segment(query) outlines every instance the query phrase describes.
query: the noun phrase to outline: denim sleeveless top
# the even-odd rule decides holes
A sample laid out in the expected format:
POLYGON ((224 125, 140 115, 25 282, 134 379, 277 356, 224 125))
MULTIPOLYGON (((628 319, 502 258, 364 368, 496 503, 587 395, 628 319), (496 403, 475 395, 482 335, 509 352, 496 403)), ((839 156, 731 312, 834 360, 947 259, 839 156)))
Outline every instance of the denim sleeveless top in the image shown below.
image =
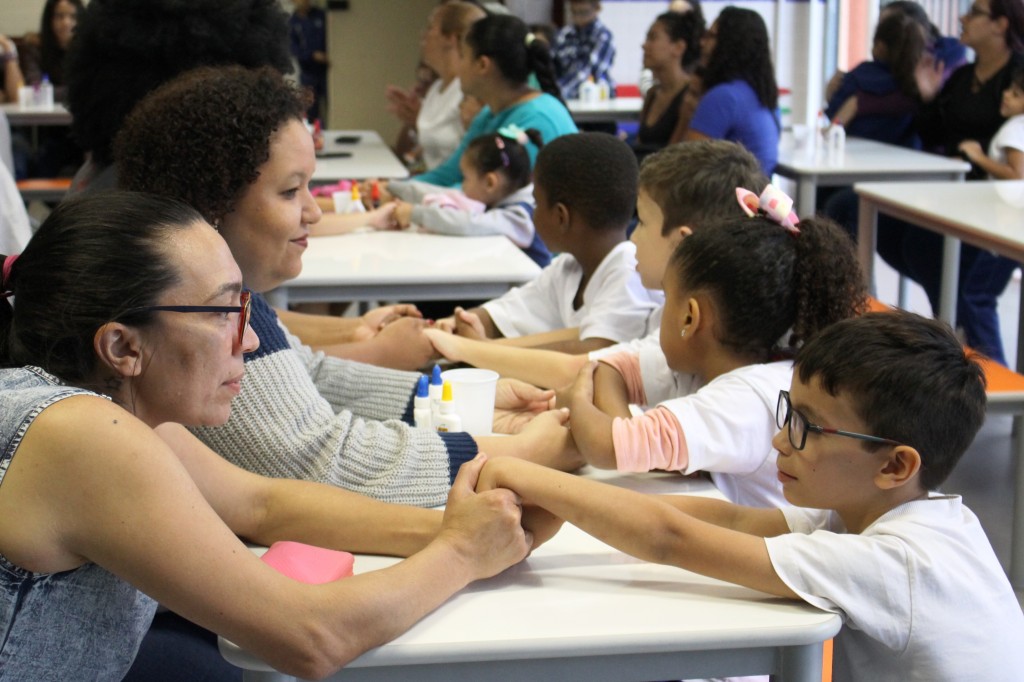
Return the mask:
MULTIPOLYGON (((133 587, 99 566, 90 563, 73 570, 49 574, 32 573, 14 565, 0 554, 0 682, 84 680, 106 681, 123 679, 132 662, 155 611, 156 603, 133 587)), ((28 428, 44 409, 67 397, 92 393, 81 389, 62 385, 58 379, 37 368, 0 369, 0 495, 4 476, 28 428)), ((17 522, 11 518, 0 522, 17 522)))

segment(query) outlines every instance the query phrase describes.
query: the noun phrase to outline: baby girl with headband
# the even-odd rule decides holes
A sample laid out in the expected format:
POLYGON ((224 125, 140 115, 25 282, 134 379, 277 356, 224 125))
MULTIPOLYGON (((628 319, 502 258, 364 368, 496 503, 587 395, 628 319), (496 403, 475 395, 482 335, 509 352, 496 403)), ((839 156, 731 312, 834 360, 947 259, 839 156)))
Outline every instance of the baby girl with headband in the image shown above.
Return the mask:
POLYGON ((397 199, 393 214, 395 226, 403 229, 413 224, 433 233, 462 236, 505 235, 542 268, 551 261, 551 254, 536 232, 533 222, 534 201, 530 159, 526 145, 531 141, 538 149, 544 144, 541 135, 536 129, 523 130, 511 125, 475 138, 468 145, 460 160, 460 169, 463 176, 461 191, 417 181, 392 181, 387 184, 387 193, 397 199))
POLYGON ((866 294, 862 275, 847 234, 827 220, 812 218, 797 222, 790 198, 770 184, 760 196, 738 188, 737 196, 746 216, 707 226, 680 241, 664 274, 665 305, 659 339, 670 368, 694 376, 691 392, 662 402, 639 417, 631 416, 629 405, 647 405, 637 356, 627 351, 603 358, 595 369, 583 371, 570 391, 572 434, 582 455, 594 466, 632 472, 673 469, 687 474, 706 470, 726 497, 737 504, 764 507, 785 506, 771 442, 776 432, 776 404, 780 389, 790 386, 794 352, 830 324, 857 314, 864 308, 866 294))

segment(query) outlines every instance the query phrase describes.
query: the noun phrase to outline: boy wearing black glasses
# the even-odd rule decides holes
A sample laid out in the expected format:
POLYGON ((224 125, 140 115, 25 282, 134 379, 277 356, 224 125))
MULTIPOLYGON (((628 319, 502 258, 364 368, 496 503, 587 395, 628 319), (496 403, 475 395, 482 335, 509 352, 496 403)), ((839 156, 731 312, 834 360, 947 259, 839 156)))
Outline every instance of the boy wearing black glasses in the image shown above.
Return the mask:
POLYGON ((833 680, 1017 680, 1024 668, 1024 615, 976 516, 955 496, 935 492, 973 439, 984 418, 986 398, 982 371, 945 325, 907 313, 874 313, 833 324, 798 353, 791 389, 778 400, 781 429, 772 442, 778 450, 779 478, 792 508, 773 510, 746 508, 721 501, 682 496, 653 497, 509 460, 491 460, 484 468, 478 489, 501 487, 515 490, 527 506, 542 508, 627 553, 785 597, 798 598, 844 617, 844 628, 836 638, 833 680))

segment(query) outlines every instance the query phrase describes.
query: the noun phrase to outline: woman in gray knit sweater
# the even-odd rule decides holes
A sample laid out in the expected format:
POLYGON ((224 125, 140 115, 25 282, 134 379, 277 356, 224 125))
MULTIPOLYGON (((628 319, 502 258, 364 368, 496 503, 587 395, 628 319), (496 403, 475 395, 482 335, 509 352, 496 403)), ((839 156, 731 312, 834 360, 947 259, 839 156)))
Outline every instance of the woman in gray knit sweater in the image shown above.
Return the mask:
MULTIPOLYGON (((233 463, 261 474, 327 482, 386 501, 428 506, 442 504, 457 468, 483 450, 492 456, 515 455, 568 470, 580 465, 562 412, 551 412, 531 421, 516 435, 505 438, 475 438, 463 433, 441 435, 409 426, 416 374, 377 367, 315 353, 287 331, 271 307, 259 295, 253 296, 252 323, 262 342, 258 350, 246 356, 246 378, 226 425, 194 430, 200 439, 233 463)), ((310 226, 322 216, 307 187, 316 164, 312 141, 302 122, 304 95, 271 69, 251 71, 236 66, 195 70, 154 91, 133 111, 116 139, 115 152, 122 187, 168 195, 187 201, 221 232, 242 271, 247 289, 264 292, 299 274, 310 226)), ((516 428, 547 407, 551 396, 522 383, 499 383, 497 406, 513 411, 502 416, 516 428)))

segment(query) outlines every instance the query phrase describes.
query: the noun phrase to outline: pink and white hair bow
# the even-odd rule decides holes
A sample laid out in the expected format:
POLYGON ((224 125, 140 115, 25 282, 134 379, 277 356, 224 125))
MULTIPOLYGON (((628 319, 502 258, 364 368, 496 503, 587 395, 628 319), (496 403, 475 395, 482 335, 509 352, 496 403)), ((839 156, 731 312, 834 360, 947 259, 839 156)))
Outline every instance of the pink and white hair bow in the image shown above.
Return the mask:
POLYGON ((743 188, 736 188, 736 196, 741 207, 748 216, 753 217, 760 215, 777 223, 795 235, 800 233, 798 226, 799 220, 793 209, 793 200, 774 185, 768 184, 759 197, 754 193, 743 188))

